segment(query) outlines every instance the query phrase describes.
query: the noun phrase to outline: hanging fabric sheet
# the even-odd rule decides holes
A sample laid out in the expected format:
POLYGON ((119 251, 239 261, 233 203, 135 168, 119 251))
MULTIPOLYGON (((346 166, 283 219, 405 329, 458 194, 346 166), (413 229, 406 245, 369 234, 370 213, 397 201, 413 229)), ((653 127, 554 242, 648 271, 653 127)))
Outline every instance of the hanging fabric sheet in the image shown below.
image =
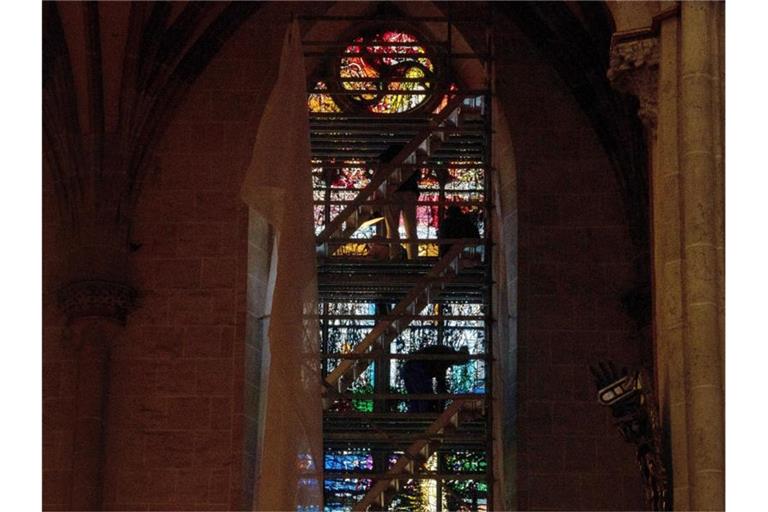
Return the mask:
POLYGON ((268 338, 270 358, 266 365, 267 377, 265 425, 257 472, 257 510, 292 510, 319 507, 322 502, 322 426, 316 308, 317 285, 311 183, 309 168, 311 154, 304 64, 298 21, 292 21, 286 30, 277 79, 259 123, 252 159, 242 189, 242 197, 252 210, 271 224, 276 235, 272 301, 269 320, 268 338))

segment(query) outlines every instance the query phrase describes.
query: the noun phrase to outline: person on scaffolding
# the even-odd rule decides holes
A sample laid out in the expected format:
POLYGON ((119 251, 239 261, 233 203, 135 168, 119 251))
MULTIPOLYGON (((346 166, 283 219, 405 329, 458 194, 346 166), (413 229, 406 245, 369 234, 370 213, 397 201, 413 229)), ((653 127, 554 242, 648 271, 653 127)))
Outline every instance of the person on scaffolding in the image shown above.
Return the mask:
MULTIPOLYGON (((413 260, 418 256, 417 229, 417 204, 420 193, 419 181, 421 177, 421 170, 415 170, 401 183, 384 183, 384 196, 388 202, 383 210, 387 238, 389 242, 390 260, 402 260, 402 249, 400 243, 392 243, 400 241, 399 227, 401 215, 408 241, 405 246, 408 260, 413 260)), ((379 160, 384 164, 389 164, 405 146, 404 144, 394 144, 380 155, 379 160)))
MULTIPOLYGON (((463 212, 458 205, 453 204, 448 207, 445 217, 442 220, 438 232, 438 239, 479 239, 480 235, 476 224, 469 214, 463 212)), ((445 255, 453 244, 451 243, 440 243, 439 252, 440 258, 445 255)))
MULTIPOLYGON (((468 347, 464 346, 458 350, 442 345, 431 345, 412 352, 411 355, 463 355, 462 359, 423 359, 415 358, 406 360, 401 369, 401 375, 404 381, 407 394, 448 394, 446 375, 448 368, 454 365, 465 364, 469 361, 469 354, 468 347), (436 379, 436 386, 433 391, 433 379, 436 379)), ((442 408, 443 400, 425 399, 414 399, 408 401, 408 412, 439 412, 442 408)))

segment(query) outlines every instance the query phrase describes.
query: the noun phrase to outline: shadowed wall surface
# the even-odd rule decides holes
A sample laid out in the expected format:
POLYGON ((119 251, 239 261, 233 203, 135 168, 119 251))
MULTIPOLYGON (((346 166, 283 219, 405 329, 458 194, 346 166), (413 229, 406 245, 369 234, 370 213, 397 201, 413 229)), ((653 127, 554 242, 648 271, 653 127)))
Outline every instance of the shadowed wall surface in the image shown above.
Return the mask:
MULTIPOLYGON (((43 372, 43 501, 45 510, 242 510, 256 506, 260 425, 269 420, 263 411, 264 317, 274 230, 262 219, 250 214, 239 195, 263 110, 274 84, 289 14, 322 14, 333 2, 284 4, 145 4, 51 4, 46 6, 45 100, 43 372), (82 279, 129 285, 139 296, 123 326, 118 318, 102 322, 86 316, 68 319, 57 304, 62 286, 82 279), (93 409, 98 419, 90 444, 75 446, 90 424, 84 422, 93 409), (78 482, 78 463, 100 477, 99 483, 78 482)), ((651 286, 647 167, 632 151, 644 152, 644 142, 630 126, 638 102, 627 97, 626 110, 617 112, 605 72, 610 42, 593 12, 504 3, 496 8, 494 22, 496 96, 507 123, 511 147, 501 153, 515 185, 499 190, 510 207, 504 214, 501 247, 516 250, 516 266, 510 259, 505 272, 515 280, 507 299, 514 302, 503 407, 514 409, 515 424, 502 427, 515 470, 504 474, 507 506, 523 510, 635 510, 644 508, 641 481, 632 446, 623 442, 608 413, 597 404, 588 366, 606 358, 628 366, 654 369, 650 319, 624 309, 625 294, 651 286), (604 57, 566 59, 560 51, 569 41, 604 57), (535 36, 541 19, 562 38, 535 36), (578 39, 580 25, 594 40, 578 39), (591 101, 584 91, 597 91, 591 101)), ((470 15, 471 5, 446 3, 437 6, 452 16, 470 15)), ((459 25, 468 44, 484 36, 459 25)), ((683 372, 679 364, 664 372, 673 383, 683 372)), ((709 466, 694 457, 692 464, 704 474, 709 466)))

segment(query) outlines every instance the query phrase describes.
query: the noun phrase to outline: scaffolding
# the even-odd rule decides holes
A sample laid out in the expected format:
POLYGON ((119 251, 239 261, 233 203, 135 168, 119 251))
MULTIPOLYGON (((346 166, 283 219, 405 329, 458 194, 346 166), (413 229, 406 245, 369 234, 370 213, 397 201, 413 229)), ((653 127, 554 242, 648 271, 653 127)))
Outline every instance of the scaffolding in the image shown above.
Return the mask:
MULTIPOLYGON (((492 501, 492 341, 491 138, 490 79, 484 89, 466 89, 452 72, 455 59, 479 59, 490 77, 490 36, 487 51, 479 54, 454 52, 452 20, 437 18, 385 19, 373 24, 382 30, 408 31, 401 22, 444 24, 445 40, 432 40, 421 34, 366 40, 364 35, 350 41, 303 41, 306 59, 321 59, 323 73, 308 83, 319 288, 319 316, 323 382, 324 496, 325 510, 488 510, 492 501), (412 360, 439 362, 449 367, 446 388, 435 393, 408 393, 402 375, 403 365, 412 360), (387 212, 397 208, 392 191, 412 179, 418 173, 417 227, 410 232, 385 230, 387 212), (440 226, 450 205, 458 206, 475 224, 479 238, 441 238, 440 226), (345 74, 338 63, 384 55, 396 64, 378 76, 345 74), (405 108, 384 114, 375 110, 396 97, 405 108), (411 75, 394 73, 407 58, 417 62, 411 75), (431 346, 451 347, 446 353, 413 353, 431 346)), ((315 23, 350 23, 359 17, 312 17, 315 23)))

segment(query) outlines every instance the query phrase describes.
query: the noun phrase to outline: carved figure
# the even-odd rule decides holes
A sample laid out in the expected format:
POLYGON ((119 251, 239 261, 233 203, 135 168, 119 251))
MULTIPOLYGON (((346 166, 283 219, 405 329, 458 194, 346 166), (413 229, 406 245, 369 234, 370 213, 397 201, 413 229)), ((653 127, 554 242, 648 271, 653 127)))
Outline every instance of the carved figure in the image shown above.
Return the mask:
POLYGON ((645 488, 646 501, 651 510, 658 511, 670 510, 671 501, 668 495, 669 488, 666 470, 661 450, 661 432, 656 411, 656 405, 647 380, 641 371, 630 372, 624 367, 620 374, 612 362, 605 363, 599 362, 598 368, 590 367, 598 390, 598 401, 603 405, 610 407, 618 429, 626 441, 636 445, 637 462, 640 468, 645 488))

